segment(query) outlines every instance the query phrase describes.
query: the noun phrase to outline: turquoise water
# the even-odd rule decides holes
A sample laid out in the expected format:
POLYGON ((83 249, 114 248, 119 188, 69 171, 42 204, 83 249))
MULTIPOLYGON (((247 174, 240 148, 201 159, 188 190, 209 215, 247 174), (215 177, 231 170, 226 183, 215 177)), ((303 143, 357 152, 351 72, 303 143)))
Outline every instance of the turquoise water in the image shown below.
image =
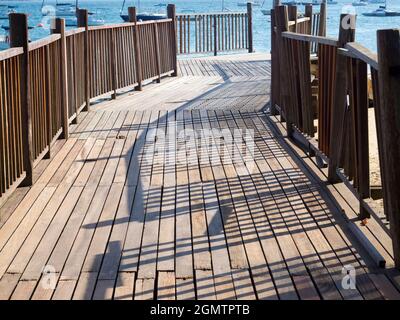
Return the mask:
MULTIPOLYGON (((397 28, 400 26, 400 17, 364 17, 360 13, 373 10, 377 8, 378 4, 370 4, 365 7, 350 7, 358 13, 357 22, 356 40, 372 50, 376 51, 376 29, 397 28)), ((153 6, 159 3, 175 3, 178 11, 191 9, 199 12, 220 11, 222 6, 222 1, 192 0, 191 1, 185 0, 168 1, 162 0, 141 0, 141 12, 162 12, 166 9, 153 6)), ((36 0, 32 1, 0 1, 0 4, 9 4, 18 6, 14 9, 18 12, 29 13, 29 25, 35 27, 30 33, 31 40, 35 40, 49 35, 49 29, 38 27, 38 24, 43 23, 43 18, 40 10, 42 1, 36 0)), ((122 22, 119 15, 123 0, 83 0, 79 2, 81 8, 86 8, 96 13, 97 16, 103 18, 106 23, 118 23, 122 22)), ((259 7, 254 7, 254 46, 256 51, 268 51, 270 48, 270 18, 262 14, 259 7)), ((327 29, 328 35, 336 36, 338 30, 340 13, 344 11, 347 12, 351 1, 338 0, 338 4, 328 5, 328 12, 327 29)), ((244 0, 225 0, 225 7, 234 11, 244 11, 245 7, 238 7, 237 3, 244 0)), ((388 1, 388 7, 392 9, 396 9, 400 10, 400 3, 397 4, 393 1, 388 1)), ((263 8, 270 8, 273 0, 266 0, 263 8)), ((0 25, 8 25, 8 20, 0 20, 0 25)), ((127 10, 128 5, 134 5, 136 1, 128 1, 125 10, 127 10)), ((55 3, 55 0, 47 0, 46 4, 50 5, 55 3)), ((0 34, 6 35, 5 31, 1 28, 0 34)), ((303 10, 303 6, 299 6, 300 10, 303 10)))

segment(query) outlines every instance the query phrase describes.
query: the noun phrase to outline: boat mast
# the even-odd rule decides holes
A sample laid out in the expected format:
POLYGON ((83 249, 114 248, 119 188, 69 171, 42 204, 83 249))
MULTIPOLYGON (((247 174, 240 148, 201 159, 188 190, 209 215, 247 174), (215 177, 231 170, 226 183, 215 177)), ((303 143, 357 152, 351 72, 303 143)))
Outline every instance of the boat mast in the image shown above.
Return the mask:
POLYGON ((124 13, 123 12, 124 7, 125 5, 125 1, 127 0, 124 0, 122 6, 121 11, 120 9, 120 14, 124 13))

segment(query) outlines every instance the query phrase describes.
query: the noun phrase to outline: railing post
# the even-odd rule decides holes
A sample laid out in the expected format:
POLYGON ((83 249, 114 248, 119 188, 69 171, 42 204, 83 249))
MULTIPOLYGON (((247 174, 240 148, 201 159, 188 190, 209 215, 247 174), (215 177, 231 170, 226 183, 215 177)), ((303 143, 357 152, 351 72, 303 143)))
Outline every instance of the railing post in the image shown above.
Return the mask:
POLYGON ((217 35, 217 18, 215 14, 213 17, 213 23, 214 31, 213 29, 214 37, 214 56, 217 56, 218 53, 218 49, 217 42, 218 44, 217 40, 218 42, 217 35))
POLYGON ((177 61, 177 46, 176 27, 176 8, 174 4, 168 4, 167 9, 167 15, 169 19, 172 19, 172 25, 173 25, 171 33, 172 44, 173 48, 172 48, 174 59, 174 71, 172 75, 172 76, 176 76, 178 75, 178 71, 177 66, 178 66, 177 61))
POLYGON ((69 111, 68 87, 67 64, 67 59, 65 29, 65 20, 57 17, 54 21, 54 29, 52 29, 52 33, 61 34, 60 59, 60 70, 61 86, 62 90, 61 95, 61 118, 63 132, 60 138, 69 139, 69 111))
POLYGON ((320 16, 319 25, 318 36, 326 36, 326 23, 327 11, 326 13, 327 6, 326 1, 323 1, 320 6, 320 16))
POLYGON ((311 34, 312 32, 312 26, 313 20, 312 22, 313 14, 313 8, 312 4, 306 4, 305 7, 305 17, 308 17, 310 19, 309 22, 308 27, 306 31, 307 34, 311 34))
POLYGON ((357 59, 354 68, 355 85, 354 85, 356 92, 355 100, 352 105, 353 111, 353 116, 357 124, 355 130, 356 142, 356 155, 357 181, 357 188, 360 198, 360 219, 370 218, 370 214, 364 207, 361 200, 370 198, 370 176, 369 153, 368 115, 368 67, 365 62, 357 59))
POLYGON ((295 22, 294 26, 294 30, 290 30, 290 31, 298 33, 297 16, 298 16, 297 11, 297 6, 295 5, 289 5, 288 8, 288 17, 289 21, 293 21, 295 22))
POLYGON ((142 89, 142 69, 141 56, 140 47, 139 42, 140 44, 140 38, 137 23, 137 19, 136 8, 134 7, 128 7, 128 10, 129 22, 134 23, 134 39, 135 61, 135 68, 136 74, 137 86, 134 90, 141 91, 142 89))
POLYGON ((254 52, 253 49, 253 31, 252 12, 252 3, 248 2, 247 5, 248 24, 248 31, 247 29, 248 35, 248 45, 249 43, 248 52, 250 53, 254 52))
POLYGON ((46 63, 45 68, 46 69, 45 74, 45 86, 43 87, 47 88, 46 93, 46 118, 47 132, 48 150, 46 154, 44 155, 44 159, 50 159, 51 157, 51 153, 52 131, 52 119, 51 86, 51 74, 50 67, 51 69, 50 62, 50 48, 47 44, 47 46, 45 46, 45 54, 46 58, 45 59, 46 63))
POLYGON ((400 186, 399 188, 400 174, 399 164, 400 162, 400 142, 399 138, 400 134, 400 71, 400 39, 399 30, 395 29, 389 30, 377 30, 377 37, 378 61, 379 65, 378 74, 379 81, 380 101, 379 119, 381 134, 377 134, 379 147, 378 149, 381 154, 382 163, 380 163, 380 168, 383 173, 381 178, 386 180, 382 184, 386 189, 384 192, 384 209, 390 223, 390 230, 392 238, 395 266, 400 269, 400 186))
POLYGON ((271 73, 272 71, 271 78, 271 86, 270 107, 270 111, 271 115, 277 115, 278 113, 276 106, 278 104, 279 92, 280 85, 279 84, 279 57, 276 36, 275 9, 271 9, 271 73))
POLYGON ((276 31, 275 42, 277 46, 277 51, 276 51, 279 56, 279 65, 277 68, 279 72, 277 77, 279 84, 279 100, 281 111, 281 121, 286 121, 287 133, 289 137, 293 133, 292 124, 290 120, 291 116, 290 111, 290 80, 288 75, 290 74, 291 70, 288 70, 289 66, 288 65, 289 59, 290 59, 288 51, 282 36, 282 32, 288 31, 288 10, 287 6, 277 6, 274 10, 275 15, 276 31))
POLYGON ((116 50, 116 49, 115 31, 113 27, 110 31, 111 35, 111 43, 109 49, 110 58, 111 62, 111 77, 112 89, 113 91, 111 95, 111 99, 116 99, 117 97, 117 91, 118 85, 117 81, 118 77, 117 72, 116 50))
POLYGON ((156 64, 157 72, 158 76, 157 83, 160 83, 161 81, 161 73, 160 56, 160 52, 158 34, 158 27, 157 22, 154 22, 153 27, 154 36, 155 54, 156 64))
MULTIPOLYGON (((345 109, 347 101, 346 97, 348 92, 347 73, 347 61, 346 57, 342 56, 337 52, 337 58, 335 76, 335 85, 334 92, 335 92, 331 118, 333 124, 340 124, 343 122, 345 109)), ((329 150, 331 150, 328 172, 328 181, 331 183, 335 183, 341 181, 337 175, 336 170, 340 164, 340 155, 342 148, 340 140, 338 136, 341 129, 336 125, 332 125, 330 133, 329 150)), ((343 48, 347 42, 353 42, 355 39, 355 15, 341 14, 340 20, 338 42, 339 48, 343 48)))
MULTIPOLYGON (((85 82, 85 102, 86 102, 84 110, 89 112, 90 106, 90 83, 89 56, 89 41, 88 18, 88 11, 85 9, 78 9, 77 12, 77 23, 79 28, 85 28, 84 41, 84 70, 85 76, 84 74, 85 82)), ((77 114, 76 117, 78 116, 77 114)))
POLYGON ((23 151, 23 164, 26 177, 21 185, 24 186, 29 186, 33 184, 33 164, 32 141, 32 123, 30 106, 29 65, 29 52, 28 19, 26 14, 18 13, 9 13, 10 37, 10 47, 22 47, 24 51, 23 55, 21 56, 20 73, 21 107, 21 111, 23 151))

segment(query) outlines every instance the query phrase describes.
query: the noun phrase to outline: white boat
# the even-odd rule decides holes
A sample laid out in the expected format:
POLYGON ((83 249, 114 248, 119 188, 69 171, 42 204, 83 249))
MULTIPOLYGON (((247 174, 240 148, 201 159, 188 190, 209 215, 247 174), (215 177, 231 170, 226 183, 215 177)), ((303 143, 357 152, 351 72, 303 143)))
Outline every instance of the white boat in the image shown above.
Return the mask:
POLYGON ((368 4, 369 3, 365 0, 358 0, 360 1, 353 2, 352 5, 355 6, 367 6, 368 4))
POLYGON ((261 11, 263 15, 270 16, 271 14, 271 9, 264 8, 264 3, 265 5, 266 0, 264 0, 261 6, 261 11))
MULTIPOLYGON (((56 0, 56 6, 55 10, 54 7, 45 5, 45 0, 43 0, 42 5, 42 14, 46 16, 47 15, 63 18, 65 19, 66 26, 71 27, 77 26, 77 20, 76 13, 79 7, 78 0, 75 0, 75 2, 64 2, 60 3, 56 0)), ((89 12, 88 21, 88 26, 97 26, 104 25, 105 23, 104 19, 96 17, 92 12, 89 12)))
POLYGON ((258 7, 256 6, 261 6, 261 5, 260 1, 254 0, 256 1, 253 1, 239 2, 238 1, 237 6, 242 7, 246 7, 248 2, 252 4, 252 5, 258 7))
POLYGON ((55 6, 54 6, 50 4, 46 5, 44 0, 42 1, 42 5, 41 10, 43 16, 49 16, 47 15, 57 16, 61 16, 65 17, 70 16, 76 16, 77 0, 76 3, 65 3, 67 2, 60 3, 56 0, 55 6))
MULTIPOLYGON (((138 21, 143 21, 156 20, 167 19, 166 14, 162 13, 157 13, 140 12, 140 4, 140 0, 138 0, 138 7, 137 5, 138 10, 140 13, 137 14, 136 17, 138 21)), ((124 0, 120 11, 120 15, 121 19, 125 21, 125 22, 129 22, 129 16, 130 15, 122 13, 124 12, 125 4, 126 0, 124 0)))
MULTIPOLYGON (((96 18, 92 16, 88 16, 88 25, 91 26, 100 26, 105 24, 105 23, 104 19, 100 18, 96 18)), ((68 16, 70 17, 64 17, 65 23, 67 27, 75 27, 78 25, 77 22, 77 17, 72 17, 68 16)))
POLYGON ((386 4, 383 6, 381 6, 377 9, 373 11, 361 13, 365 16, 372 17, 387 17, 400 16, 400 11, 391 10, 386 8, 386 4))

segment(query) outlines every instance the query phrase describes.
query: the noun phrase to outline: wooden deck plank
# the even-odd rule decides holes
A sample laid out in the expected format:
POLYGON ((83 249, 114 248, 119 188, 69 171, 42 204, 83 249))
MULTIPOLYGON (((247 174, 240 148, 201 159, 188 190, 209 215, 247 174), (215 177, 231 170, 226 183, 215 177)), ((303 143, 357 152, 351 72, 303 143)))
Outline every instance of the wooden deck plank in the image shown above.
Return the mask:
MULTIPOLYGON (((192 239, 191 220, 189 204, 190 202, 189 188, 188 184, 189 180, 187 172, 187 165, 184 157, 177 155, 176 170, 176 206, 175 210, 176 222, 176 232, 175 245, 176 249, 175 258, 175 268, 176 278, 194 278, 193 265, 193 254, 192 239)), ((177 132, 180 132, 184 127, 184 120, 182 112, 177 112, 176 116, 177 126, 177 132)), ((179 138, 177 144, 178 150, 185 150, 185 146, 179 138)))
POLYGON ((49 226, 42 240, 35 251, 21 278, 26 280, 39 279, 43 269, 46 265, 48 259, 69 216, 72 212, 82 191, 82 187, 72 187, 65 198, 65 199, 58 210, 57 214, 49 226))
POLYGON ((158 273, 157 294, 157 300, 175 300, 175 277, 174 272, 166 272, 162 271, 158 273))
POLYGON ((6 274, 1 278, 0 283, 0 300, 6 300, 10 299, 11 296, 16 287, 17 287, 20 276, 20 274, 6 274))
POLYGON ((135 294, 134 299, 137 300, 152 300, 156 297, 154 297, 155 289, 155 282, 154 278, 150 278, 152 279, 137 279, 135 285, 135 294))
POLYGON ((83 223, 83 228, 80 228, 62 271, 61 279, 66 280, 78 280, 86 255, 86 253, 90 245, 95 230, 93 227, 96 225, 104 206, 110 187, 108 186, 99 186, 93 198, 92 204, 88 210, 83 223), (91 226, 91 228, 84 227, 85 226, 91 226))
MULTIPOLYGON (((101 266, 102 260, 104 257, 110 233, 113 225, 123 188, 123 184, 112 184, 110 190, 99 219, 96 225, 84 225, 83 228, 91 228, 95 229, 94 234, 83 265, 81 269, 85 272, 99 272, 101 266)), ((116 250, 113 247, 112 250, 116 250)))
POLYGON ((161 187, 150 188, 148 203, 146 207, 143 235, 138 270, 138 278, 143 279, 156 278, 157 262, 158 244, 159 228, 161 197, 161 187))
POLYGON ((194 300, 196 297, 194 282, 193 278, 176 278, 176 299, 179 300, 194 300))
POLYGON ((135 281, 135 273, 133 272, 119 272, 117 280, 115 287, 114 298, 116 300, 133 300, 134 289, 135 281))
POLYGON ((232 275, 236 294, 236 298, 239 300, 252 300, 256 299, 256 295, 255 294, 254 289, 249 271, 245 269, 235 269, 237 270, 232 270, 232 275))
POLYGON ((199 300, 216 300, 215 288, 214 285, 213 274, 211 270, 196 270, 195 272, 196 286, 196 299, 199 300))
POLYGON ((84 272, 80 274, 72 300, 91 300, 92 298, 96 283, 97 279, 97 273, 88 273, 84 272))
POLYGON ((52 297, 52 300, 71 300, 73 296, 73 295, 77 282, 76 280, 62 280, 58 282, 57 287, 52 297))
POLYGON ((10 299, 11 300, 28 300, 30 299, 37 284, 37 281, 20 281, 17 286, 10 299))

